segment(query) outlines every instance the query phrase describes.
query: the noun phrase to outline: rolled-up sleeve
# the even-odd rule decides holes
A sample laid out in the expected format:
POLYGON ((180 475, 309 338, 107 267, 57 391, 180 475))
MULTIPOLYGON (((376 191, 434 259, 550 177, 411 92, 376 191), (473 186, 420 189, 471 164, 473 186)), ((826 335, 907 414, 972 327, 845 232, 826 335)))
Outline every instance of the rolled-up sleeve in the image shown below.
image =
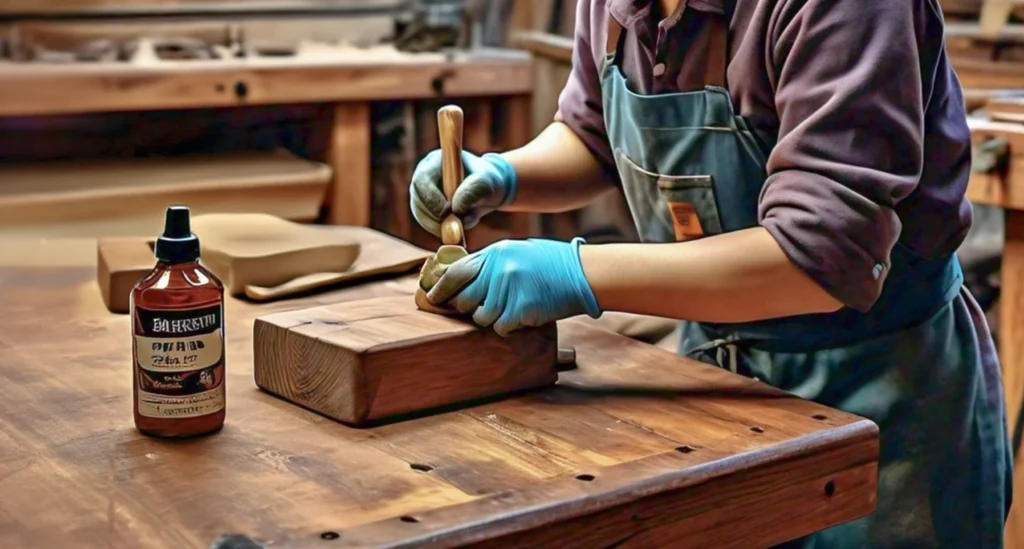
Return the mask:
POLYGON ((595 7, 591 1, 579 1, 577 5, 571 72, 558 100, 558 109, 553 120, 566 124, 581 140, 608 173, 618 179, 614 167, 614 157, 609 144, 603 116, 602 94, 599 70, 596 60, 599 52, 592 47, 596 39, 600 45, 600 55, 604 52, 608 12, 600 5, 595 7))
POLYGON ((891 252, 902 230, 894 207, 915 189, 922 171, 924 130, 924 93, 916 29, 923 18, 916 11, 929 2, 878 0, 787 0, 776 8, 768 46, 779 122, 778 142, 768 160, 768 178, 760 196, 759 219, 792 261, 834 297, 852 308, 867 312, 877 299, 889 269, 891 252))

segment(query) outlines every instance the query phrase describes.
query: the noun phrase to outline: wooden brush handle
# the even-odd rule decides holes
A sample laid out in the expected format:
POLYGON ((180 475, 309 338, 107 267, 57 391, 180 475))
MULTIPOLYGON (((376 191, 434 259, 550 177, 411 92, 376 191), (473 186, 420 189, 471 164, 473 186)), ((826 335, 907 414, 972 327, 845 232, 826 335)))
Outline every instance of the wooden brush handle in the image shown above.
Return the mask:
POLYGON ((458 106, 448 105, 438 110, 438 122, 440 146, 442 153, 442 170, 443 190, 447 199, 451 201, 457 188, 461 183, 464 177, 464 170, 461 157, 463 136, 463 124, 464 118, 462 109, 458 106))
MULTIPOLYGON (((439 140, 442 153, 442 177, 443 191, 449 202, 453 199, 456 190, 464 178, 464 169, 461 156, 462 150, 464 116, 461 108, 454 105, 448 105, 438 110, 438 118, 439 140)), ((461 220, 453 214, 449 214, 441 223, 441 231, 442 243, 446 245, 464 245, 464 232, 461 220)))

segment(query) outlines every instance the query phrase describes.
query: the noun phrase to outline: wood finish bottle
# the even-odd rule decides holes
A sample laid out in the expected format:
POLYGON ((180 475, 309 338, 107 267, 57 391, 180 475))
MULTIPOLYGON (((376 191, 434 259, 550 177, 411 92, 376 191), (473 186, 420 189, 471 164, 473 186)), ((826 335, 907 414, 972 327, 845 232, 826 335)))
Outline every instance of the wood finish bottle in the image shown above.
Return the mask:
POLYGON ((225 413, 224 287, 215 275, 200 264, 200 242, 191 231, 189 209, 184 206, 172 206, 167 209, 164 232, 156 241, 155 252, 157 263, 153 271, 135 286, 131 295, 131 310, 133 345, 133 395, 135 424, 138 430, 148 435, 163 437, 190 437, 216 432, 224 425, 225 413))

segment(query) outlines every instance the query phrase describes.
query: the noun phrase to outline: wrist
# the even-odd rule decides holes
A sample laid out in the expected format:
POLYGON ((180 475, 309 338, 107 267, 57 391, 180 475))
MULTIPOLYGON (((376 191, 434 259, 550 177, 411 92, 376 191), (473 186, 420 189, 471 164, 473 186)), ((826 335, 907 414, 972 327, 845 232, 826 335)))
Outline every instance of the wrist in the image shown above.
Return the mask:
POLYGON ((505 194, 503 199, 499 206, 506 206, 512 204, 515 200, 518 194, 518 175, 514 167, 511 163, 503 154, 493 153, 485 153, 482 158, 487 159, 498 172, 504 188, 505 194))
POLYGON ((572 250, 572 255, 575 262, 573 266, 577 275, 576 291, 584 313, 593 318, 599 318, 602 312, 595 294, 585 273, 580 252, 580 246, 587 243, 582 237, 575 237, 569 244, 572 250))

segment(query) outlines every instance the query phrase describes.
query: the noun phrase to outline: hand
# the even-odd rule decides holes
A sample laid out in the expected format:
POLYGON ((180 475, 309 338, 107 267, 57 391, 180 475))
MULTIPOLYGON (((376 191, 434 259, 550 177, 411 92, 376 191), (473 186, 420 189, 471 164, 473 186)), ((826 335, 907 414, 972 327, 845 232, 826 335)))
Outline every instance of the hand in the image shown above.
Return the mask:
POLYGON ((478 223, 481 217, 513 201, 517 191, 517 178, 515 170, 507 160, 495 153, 488 153, 480 157, 464 151, 462 155, 465 177, 458 188, 450 204, 443 193, 441 152, 438 148, 425 156, 416 167, 410 186, 410 205, 413 216, 422 227, 440 238, 440 222, 450 211, 461 219, 464 229, 470 229, 478 223))
POLYGON ((579 237, 569 243, 549 240, 530 239, 523 241, 509 240, 501 241, 453 263, 427 294, 427 299, 433 304, 439 306, 450 300, 452 306, 462 313, 473 312, 473 321, 482 326, 493 326, 496 332, 504 336, 517 329, 526 326, 537 326, 584 313, 596 319, 602 313, 583 271, 579 255, 579 245, 585 242, 579 237))

